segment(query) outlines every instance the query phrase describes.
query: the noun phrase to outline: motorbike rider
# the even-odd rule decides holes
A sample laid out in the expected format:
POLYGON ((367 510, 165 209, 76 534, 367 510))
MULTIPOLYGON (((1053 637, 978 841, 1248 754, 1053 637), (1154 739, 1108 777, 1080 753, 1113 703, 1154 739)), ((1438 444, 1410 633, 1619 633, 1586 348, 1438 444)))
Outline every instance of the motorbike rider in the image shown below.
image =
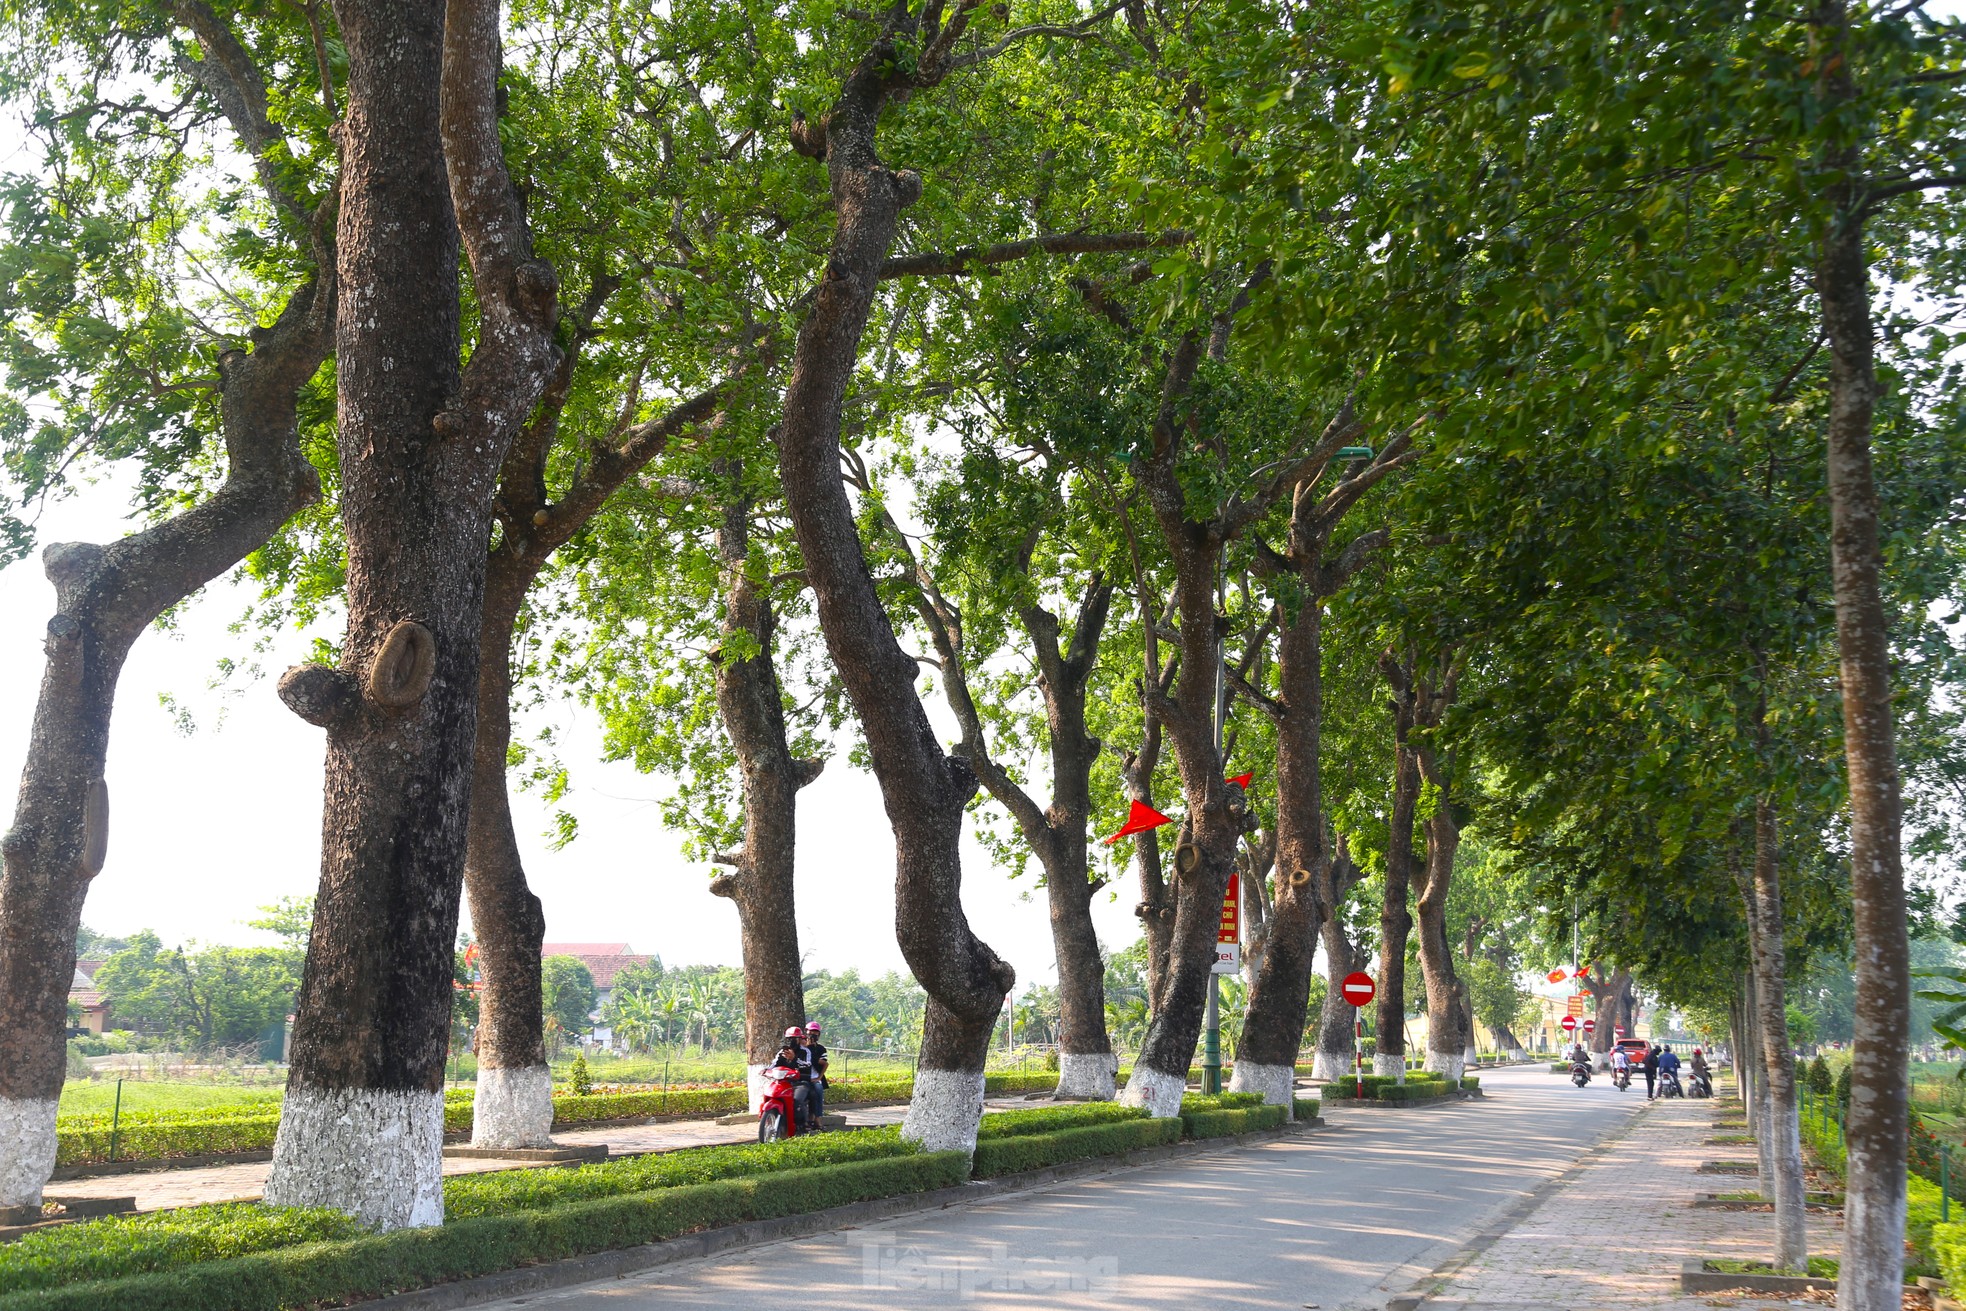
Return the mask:
POLYGON ((1628 1085, 1630 1072, 1630 1056, 1623 1047, 1617 1047, 1612 1050, 1611 1061, 1615 1082, 1620 1089, 1628 1085))
POLYGON ((792 1083, 796 1126, 802 1132, 806 1130, 811 1121, 811 1067, 805 1056, 802 1041, 805 1032, 796 1026, 786 1030, 773 1065, 766 1070, 768 1077, 792 1083))
POLYGON ((1681 1065, 1680 1059, 1672 1050, 1669 1044, 1665 1044, 1658 1058, 1662 1084, 1668 1076, 1672 1079, 1674 1087, 1678 1087, 1678 1076, 1681 1065))
POLYGON ((828 1083, 826 1073, 829 1063, 826 1046, 820 1041, 821 1026, 817 1021, 806 1024, 802 1038, 804 1054, 811 1073, 811 1092, 812 1114, 816 1126, 824 1114, 824 1094, 828 1083))
POLYGON ((1647 1101, 1653 1100, 1656 1095, 1657 1079, 1661 1056, 1658 1044, 1650 1044, 1642 1061, 1642 1067, 1647 1088, 1647 1101))
POLYGON ((1703 1085, 1711 1093, 1711 1070, 1703 1054, 1702 1049, 1696 1047, 1692 1050, 1689 1063, 1694 1081, 1703 1085))

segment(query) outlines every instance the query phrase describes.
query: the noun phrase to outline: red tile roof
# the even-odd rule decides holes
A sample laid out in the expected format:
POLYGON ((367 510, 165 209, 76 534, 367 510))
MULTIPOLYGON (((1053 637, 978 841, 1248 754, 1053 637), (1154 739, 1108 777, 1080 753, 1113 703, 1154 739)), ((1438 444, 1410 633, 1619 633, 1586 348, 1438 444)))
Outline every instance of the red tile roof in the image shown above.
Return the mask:
POLYGON ((542 958, 557 955, 572 956, 579 960, 588 968, 597 989, 611 989, 618 971, 630 965, 647 963, 657 958, 650 955, 631 954, 627 943, 616 944, 542 944, 542 958))

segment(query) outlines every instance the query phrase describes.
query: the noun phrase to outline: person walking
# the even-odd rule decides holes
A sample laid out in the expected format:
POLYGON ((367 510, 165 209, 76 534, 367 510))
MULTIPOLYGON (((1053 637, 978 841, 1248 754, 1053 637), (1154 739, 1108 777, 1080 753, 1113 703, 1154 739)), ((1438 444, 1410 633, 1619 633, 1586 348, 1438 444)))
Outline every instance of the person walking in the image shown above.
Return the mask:
POLYGON ((1657 1044, 1650 1044, 1642 1063, 1642 1067, 1647 1089, 1647 1101, 1653 1100, 1655 1096, 1660 1057, 1660 1049, 1657 1044))

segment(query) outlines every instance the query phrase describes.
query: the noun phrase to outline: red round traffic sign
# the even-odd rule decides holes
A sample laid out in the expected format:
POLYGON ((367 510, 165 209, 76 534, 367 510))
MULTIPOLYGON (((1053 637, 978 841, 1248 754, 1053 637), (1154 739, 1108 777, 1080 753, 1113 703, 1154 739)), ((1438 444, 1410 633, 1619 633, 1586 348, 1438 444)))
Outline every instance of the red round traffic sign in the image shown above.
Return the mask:
POLYGON ((1345 977, 1341 984, 1341 994, 1344 1000, 1356 1007, 1362 1007, 1373 1000, 1376 990, 1376 986, 1371 976, 1363 972, 1353 972, 1345 977))
POLYGON ((1614 1025, 1614 1035, 1621 1038, 1626 1035, 1626 1030, 1624 1025, 1614 1025))
POLYGON ((1560 1021, 1560 1027, 1567 1032, 1574 1032, 1578 1026, 1578 1020, 1576 1016, 1564 1015, 1560 1021))
POLYGON ((1595 1019, 1587 1017, 1582 1022, 1582 1028, 1587 1033, 1594 1032, 1595 1026, 1595 1019))

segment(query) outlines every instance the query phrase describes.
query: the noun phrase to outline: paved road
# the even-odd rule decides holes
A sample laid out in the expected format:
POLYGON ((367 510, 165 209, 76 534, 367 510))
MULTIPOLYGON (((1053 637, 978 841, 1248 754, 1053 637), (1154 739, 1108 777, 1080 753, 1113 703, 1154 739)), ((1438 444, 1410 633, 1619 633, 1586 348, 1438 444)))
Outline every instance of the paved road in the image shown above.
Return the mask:
POLYGON ((643 1275, 488 1305, 572 1311, 701 1311, 761 1307, 798 1311, 884 1311, 961 1306, 990 1310, 1113 1306, 1138 1311, 1370 1307, 1407 1288, 1497 1216, 1644 1105, 1642 1096, 1616 1093, 1605 1080, 1579 1091, 1544 1066, 1496 1071, 1484 1076, 1484 1101, 1413 1109, 1333 1108, 1330 1130, 1153 1167, 1088 1178, 976 1205, 669 1267, 643 1275))

